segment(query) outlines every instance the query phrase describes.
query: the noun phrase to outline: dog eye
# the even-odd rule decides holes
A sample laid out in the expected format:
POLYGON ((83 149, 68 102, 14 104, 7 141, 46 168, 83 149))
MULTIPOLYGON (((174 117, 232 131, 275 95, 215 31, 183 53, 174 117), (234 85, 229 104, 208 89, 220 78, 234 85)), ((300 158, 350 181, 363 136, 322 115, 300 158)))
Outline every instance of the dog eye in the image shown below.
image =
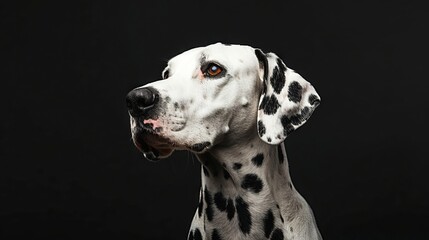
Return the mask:
POLYGON ((218 65, 214 63, 210 63, 209 65, 208 63, 206 70, 204 71, 204 75, 207 77, 213 77, 217 76, 223 72, 223 68, 218 65))

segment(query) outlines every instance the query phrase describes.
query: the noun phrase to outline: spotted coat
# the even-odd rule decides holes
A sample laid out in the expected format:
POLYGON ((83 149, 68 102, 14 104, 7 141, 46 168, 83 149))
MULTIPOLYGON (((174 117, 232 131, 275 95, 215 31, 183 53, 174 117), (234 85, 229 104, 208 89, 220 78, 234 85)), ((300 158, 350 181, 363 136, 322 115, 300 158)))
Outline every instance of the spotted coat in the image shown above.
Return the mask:
POLYGON ((187 240, 207 239, 218 240, 268 239, 273 240, 293 239, 300 240, 321 239, 311 208, 294 187, 291 181, 284 143, 285 138, 307 121, 321 101, 313 86, 300 75, 290 68, 274 53, 266 53, 252 47, 239 45, 227 45, 218 43, 209 46, 192 49, 171 59, 162 74, 163 79, 135 89, 128 95, 141 96, 135 102, 130 96, 129 105, 131 128, 134 143, 149 159, 154 160, 167 157, 175 150, 188 150, 195 153, 202 165, 201 176, 201 186, 198 206, 193 219, 187 240))

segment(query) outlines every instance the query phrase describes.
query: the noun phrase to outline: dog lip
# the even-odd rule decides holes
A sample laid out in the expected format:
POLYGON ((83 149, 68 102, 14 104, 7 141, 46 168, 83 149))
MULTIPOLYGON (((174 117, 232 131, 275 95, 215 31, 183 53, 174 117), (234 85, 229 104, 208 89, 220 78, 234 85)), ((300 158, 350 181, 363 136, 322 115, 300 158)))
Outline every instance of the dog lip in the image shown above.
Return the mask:
POLYGON ((196 152, 198 153, 202 152, 209 147, 210 147, 211 143, 207 141, 205 142, 203 142, 195 144, 191 146, 190 147, 191 150, 196 152))
POLYGON ((169 156, 170 154, 173 150, 172 148, 162 147, 155 147, 150 145, 146 142, 144 141, 140 141, 134 138, 134 142, 136 147, 139 151, 143 153, 144 157, 150 161, 154 162, 159 161, 161 157, 162 158, 169 156))
POLYGON ((135 140, 140 143, 142 142, 151 147, 163 148, 167 148, 172 146, 173 145, 167 137, 162 136, 157 132, 153 130, 143 129, 137 129, 137 130, 134 135, 135 140))
POLYGON ((156 162, 160 160, 158 157, 158 155, 151 151, 149 152, 143 152, 144 157, 150 161, 156 162))
POLYGON ((136 126, 133 136, 133 140, 137 149, 141 151, 146 158, 151 161, 157 161, 161 158, 168 156, 173 150, 173 143, 169 139, 162 136, 157 132, 152 129, 145 127, 140 126, 136 126))
MULTIPOLYGON (((139 121, 137 121, 137 123, 135 127, 137 132, 141 132, 151 134, 157 134, 156 128, 155 131, 152 127, 152 125, 148 124, 143 124, 139 121)), ((159 127, 158 130, 159 132, 159 127)))

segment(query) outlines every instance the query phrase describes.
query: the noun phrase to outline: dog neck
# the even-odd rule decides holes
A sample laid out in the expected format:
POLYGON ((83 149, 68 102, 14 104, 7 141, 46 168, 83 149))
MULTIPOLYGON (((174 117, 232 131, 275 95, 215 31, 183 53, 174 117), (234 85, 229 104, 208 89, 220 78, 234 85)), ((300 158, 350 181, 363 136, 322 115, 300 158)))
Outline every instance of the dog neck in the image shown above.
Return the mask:
MULTIPOLYGON (((193 222, 190 234, 193 234, 192 229, 205 229, 203 234, 215 234, 216 229, 231 229, 231 232, 237 232, 237 224, 246 239, 262 239, 265 234, 266 239, 272 234, 290 235, 293 230, 291 223, 305 203, 301 196, 295 191, 290 178, 288 164, 284 144, 277 145, 268 145, 256 136, 247 142, 241 142, 227 146, 217 145, 205 153, 196 155, 202 164, 202 185, 199 206, 193 222)), ((238 239, 231 234, 231 239, 238 239)))
POLYGON ((284 199, 279 193, 287 193, 291 191, 292 186, 284 144, 276 145, 269 145, 262 141, 258 138, 243 144, 236 144, 228 147, 218 146, 203 154, 197 155, 202 165, 202 184, 203 190, 207 189, 212 192, 220 192, 228 196, 258 199, 267 204, 266 200, 276 200, 277 197, 284 199))

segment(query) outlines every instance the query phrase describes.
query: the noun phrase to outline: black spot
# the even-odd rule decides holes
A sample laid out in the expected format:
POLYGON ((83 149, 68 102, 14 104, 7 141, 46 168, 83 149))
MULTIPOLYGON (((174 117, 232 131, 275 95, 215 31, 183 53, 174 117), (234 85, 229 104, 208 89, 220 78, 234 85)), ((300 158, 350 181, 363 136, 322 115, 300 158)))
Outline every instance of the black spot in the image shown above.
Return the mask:
POLYGON ((266 130, 265 126, 261 120, 259 120, 257 124, 259 136, 263 136, 265 134, 266 130))
POLYGON ((227 171, 224 169, 223 168, 224 177, 227 181, 230 177, 230 174, 227 172, 229 171, 227 171))
POLYGON ((211 206, 207 206, 206 210, 205 211, 207 218, 209 222, 213 220, 213 210, 211 206))
POLYGON ((217 160, 210 154, 206 152, 207 153, 199 154, 198 156, 202 164, 206 169, 207 173, 211 174, 209 175, 205 175, 208 177, 211 175, 215 176, 215 178, 218 174, 219 167, 215 166, 217 164, 217 160), (208 171, 209 170, 211 171, 208 171))
POLYGON ((282 230, 281 230, 278 228, 276 228, 271 236, 271 238, 269 239, 274 240, 283 240, 284 238, 284 236, 282 230))
POLYGON ((277 58, 277 65, 278 65, 280 70, 284 72, 287 70, 286 66, 280 58, 277 58))
POLYGON ((284 157, 281 145, 278 145, 278 156, 280 164, 282 164, 284 161, 284 157))
POLYGON ((273 74, 270 80, 270 82, 274 90, 277 94, 280 94, 285 84, 285 75, 284 71, 280 70, 279 67, 276 66, 273 70, 273 74))
POLYGON ((234 163, 233 165, 233 169, 236 170, 237 170, 241 169, 242 165, 241 163, 234 163))
POLYGON ((227 207, 227 199, 225 198, 224 197, 222 193, 220 192, 219 192, 214 195, 214 201, 217 208, 221 211, 225 211, 227 207))
POLYGON ((295 129, 291 124, 289 126, 288 124, 284 130, 284 135, 286 136, 293 132, 295 129))
POLYGON ((272 140, 269 136, 267 139, 267 142, 271 142, 272 140))
POLYGON ((261 179, 255 174, 246 174, 244 177, 244 178, 241 185, 242 188, 247 190, 252 191, 255 193, 259 193, 262 189, 263 187, 263 183, 261 179))
POLYGON ((308 100, 311 105, 316 105, 314 104, 318 105, 320 103, 320 99, 316 96, 317 95, 311 94, 308 99, 308 100))
POLYGON ((227 181, 230 177, 230 175, 228 171, 226 170, 227 168, 225 163, 222 163, 223 170, 224 176, 224 177, 227 181))
POLYGON ((248 204, 240 197, 237 197, 235 201, 236 202, 236 206, 240 230, 245 234, 249 234, 250 232, 251 226, 252 224, 251 215, 248 208, 248 204))
POLYGON ((269 99, 270 98, 266 95, 265 95, 262 100, 259 107, 260 110, 265 108, 266 105, 269 99))
POLYGON ((301 115, 301 120, 304 121, 308 120, 308 119, 311 115, 312 112, 309 107, 304 107, 301 111, 300 117, 301 115))
POLYGON ((258 166, 258 167, 262 165, 264 159, 264 155, 261 153, 258 154, 254 157, 253 157, 251 161, 252 161, 254 165, 258 166))
POLYGON ((291 122, 288 116, 287 115, 283 115, 281 119, 281 123, 284 128, 286 128, 286 126, 291 124, 291 122))
POLYGON ((203 207, 203 195, 201 192, 200 197, 198 208, 198 214, 200 218, 201 218, 203 207))
POLYGON ((264 80, 267 80, 268 74, 268 61, 266 55, 259 49, 255 49, 255 54, 260 64, 260 68, 261 66, 264 70, 264 80))
POLYGON ((204 191, 204 198, 207 204, 210 205, 212 204, 212 200, 211 195, 207 188, 207 186, 204 191))
POLYGON ((206 147, 210 146, 210 142, 201 142, 203 143, 198 143, 191 146, 190 148, 192 151, 199 152, 203 151, 206 147))
POLYGON ((293 228, 291 226, 290 228, 290 232, 293 232, 293 228))
POLYGON ((194 235, 194 239, 197 240, 202 240, 202 235, 199 229, 197 229, 199 228, 195 229, 194 235))
POLYGON ((274 216, 272 211, 270 209, 266 214, 263 220, 264 228, 265 237, 268 239, 274 227, 274 216))
POLYGON ((234 216, 235 214, 235 209, 234 204, 232 200, 233 199, 228 199, 227 208, 227 216, 230 221, 234 216))
POLYGON ((221 240, 221 238, 219 234, 217 229, 213 229, 212 235, 211 236, 212 240, 221 240))
POLYGON ((205 210, 206 215, 208 220, 211 221, 212 221, 213 217, 213 213, 212 204, 213 203, 211 195, 207 188, 207 186, 204 191, 204 198, 207 205, 206 209, 205 210))
POLYGON ((179 105, 176 101, 174 104, 174 108, 177 110, 179 107, 179 105))
POLYGON ((290 101, 297 103, 300 101, 302 96, 301 97, 302 91, 302 87, 298 82, 294 81, 289 86, 288 93, 288 97, 290 101))
POLYGON ((312 112, 309 107, 304 107, 301 111, 301 113, 290 117, 289 119, 292 124, 296 125, 300 125, 301 123, 306 121, 311 116, 312 112))
POLYGON ((291 121, 285 114, 283 117, 282 115, 281 122, 284 129, 284 135, 286 136, 288 135, 296 129, 292 126, 291 121))
POLYGON ((205 176, 207 177, 211 176, 210 175, 206 167, 204 165, 203 167, 203 171, 205 176))
POLYGON ((289 118, 292 124, 297 125, 301 124, 301 122, 300 115, 298 114, 293 116, 292 116, 289 118))
POLYGON ((192 230, 191 229, 188 236, 188 240, 194 240, 195 238, 194 239, 194 234, 192 230))
POLYGON ((270 96, 264 107, 264 113, 268 115, 272 115, 276 113, 278 108, 280 107, 280 105, 278 101, 276 96, 274 94, 270 96))
POLYGON ((267 91, 267 82, 268 81, 264 80, 263 85, 263 93, 266 93, 267 91))

